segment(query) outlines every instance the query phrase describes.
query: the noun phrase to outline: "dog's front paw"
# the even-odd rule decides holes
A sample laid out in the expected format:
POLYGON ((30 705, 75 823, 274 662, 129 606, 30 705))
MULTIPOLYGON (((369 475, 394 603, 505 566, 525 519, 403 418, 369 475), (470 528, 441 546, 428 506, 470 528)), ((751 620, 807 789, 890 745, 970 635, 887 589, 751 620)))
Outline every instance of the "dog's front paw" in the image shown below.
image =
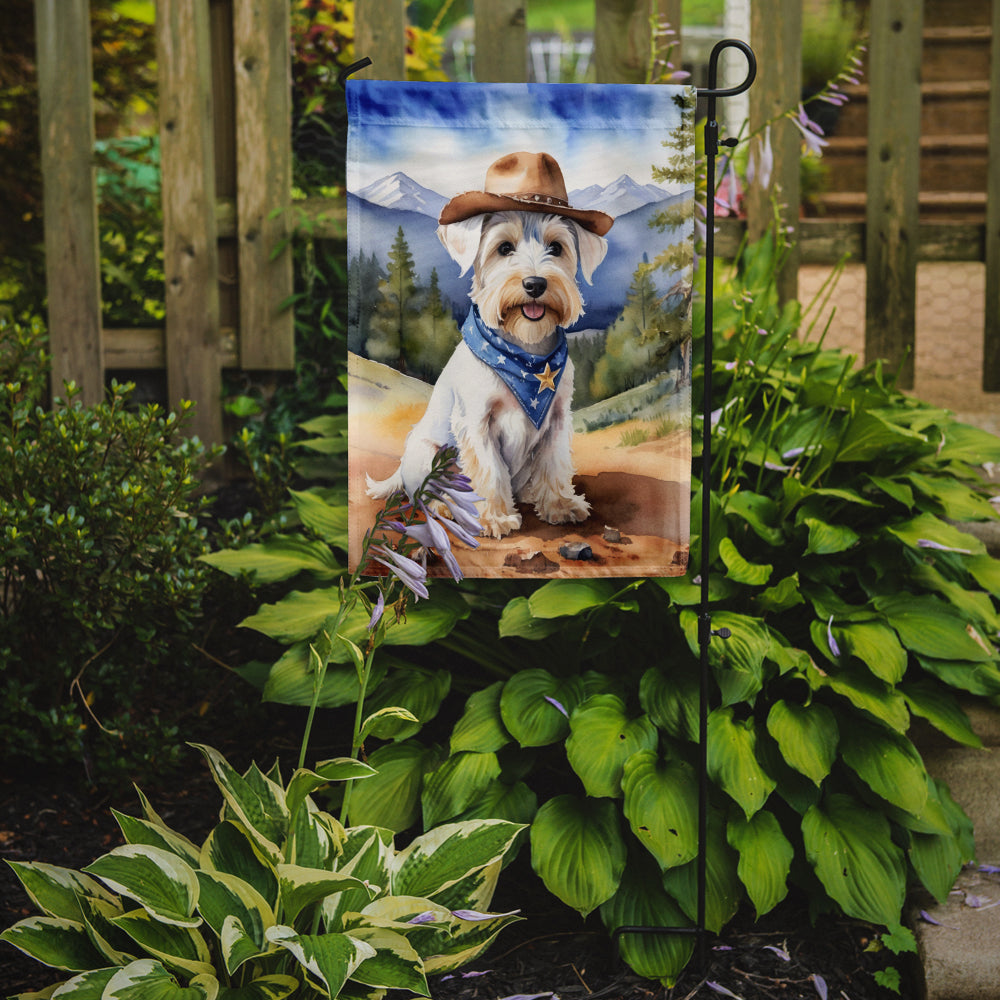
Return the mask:
POLYGON ((583 497, 575 494, 568 496, 553 496, 544 501, 538 501, 535 506, 536 512, 540 519, 552 524, 571 523, 576 523, 584 521, 588 518, 590 511, 590 505, 583 497))
POLYGON ((481 514, 480 519, 482 527, 481 535, 499 539, 521 527, 522 519, 520 514, 515 511, 511 513, 496 504, 487 504, 481 514))

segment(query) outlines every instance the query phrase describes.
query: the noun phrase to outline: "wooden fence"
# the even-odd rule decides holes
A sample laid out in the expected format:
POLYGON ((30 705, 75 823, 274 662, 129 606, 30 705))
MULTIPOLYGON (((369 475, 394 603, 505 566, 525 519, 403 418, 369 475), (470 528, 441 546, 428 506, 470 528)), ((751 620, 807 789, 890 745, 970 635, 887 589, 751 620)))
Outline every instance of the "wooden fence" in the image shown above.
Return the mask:
MULTIPOLYGON (((111 330, 101 326, 87 0, 36 0, 50 329, 54 387, 75 379, 86 402, 101 398, 106 370, 166 369, 169 402, 187 398, 198 402, 196 432, 205 441, 222 441, 221 370, 278 371, 293 367, 293 318, 283 304, 292 291, 291 255, 286 245, 291 233, 289 0, 157 0, 157 25, 166 287, 165 329, 111 330)), ((871 0, 868 95, 867 209, 865 221, 811 220, 785 209, 785 221, 798 239, 780 281, 783 295, 794 296, 799 263, 834 262, 848 252, 867 267, 866 356, 896 364, 910 351, 903 384, 912 384, 917 261, 986 261, 983 385, 989 391, 1000 391, 1000 156, 1000 0, 993 0, 988 191, 985 223, 920 222, 918 211, 920 64, 923 3, 916 0, 871 0)), ((750 129, 799 102, 802 0, 753 0, 750 33, 760 72, 750 92, 750 129)), ((594 64, 598 83, 643 83, 647 71, 650 15, 681 25, 682 0, 595 0, 594 64)), ((475 77, 481 81, 523 81, 527 74, 525 0, 475 0, 475 77)), ((774 129, 775 170, 767 189, 748 192, 746 223, 726 219, 715 245, 720 255, 731 254, 745 227, 759 235, 772 217, 771 198, 798 207, 800 138, 791 122, 774 129)), ((374 60, 363 75, 400 80, 405 73, 405 0, 356 0, 356 51, 374 60)), ((343 200, 300 204, 315 237, 343 238, 345 212, 343 200)))

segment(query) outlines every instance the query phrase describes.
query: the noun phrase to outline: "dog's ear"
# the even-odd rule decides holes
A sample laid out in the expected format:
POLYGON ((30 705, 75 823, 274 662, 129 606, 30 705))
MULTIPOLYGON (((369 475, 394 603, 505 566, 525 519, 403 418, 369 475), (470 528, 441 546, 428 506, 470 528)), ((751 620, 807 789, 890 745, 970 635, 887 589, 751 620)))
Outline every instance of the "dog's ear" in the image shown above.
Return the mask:
POLYGON ((608 246, 607 240, 578 225, 576 227, 580 269, 587 284, 592 284, 591 278, 594 272, 606 255, 608 246))
POLYGON ((473 264, 478 250, 485 216, 477 215, 465 220, 437 226, 437 235, 449 254, 461 267, 460 275, 464 275, 473 264))

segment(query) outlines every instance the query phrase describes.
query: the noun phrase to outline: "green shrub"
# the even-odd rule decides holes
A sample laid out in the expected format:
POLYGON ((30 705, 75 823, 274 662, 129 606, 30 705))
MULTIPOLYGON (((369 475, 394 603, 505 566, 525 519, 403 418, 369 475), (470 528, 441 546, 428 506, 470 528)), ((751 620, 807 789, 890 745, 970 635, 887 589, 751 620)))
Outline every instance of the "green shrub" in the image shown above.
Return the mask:
POLYGON ((397 850, 389 830, 360 826, 347 829, 316 805, 310 795, 330 783, 370 778, 373 769, 352 758, 339 758, 296 770, 285 786, 276 766, 265 774, 255 765, 241 775, 215 750, 202 746, 225 805, 220 820, 201 846, 166 826, 142 795, 143 819, 115 813, 126 842, 79 872, 43 863, 14 862, 10 865, 41 913, 8 927, 0 938, 63 974, 59 995, 82 997, 218 998, 228 1000, 336 997, 378 1000, 390 988, 428 997, 427 974, 451 971, 477 957, 517 913, 487 913, 503 860, 522 828, 502 821, 450 824, 397 850))
POLYGON ((209 457, 203 444, 185 435, 186 403, 179 416, 152 406, 129 408, 130 386, 113 384, 105 402, 83 407, 72 384, 51 409, 43 408, 45 365, 40 324, 0 324, 0 587, 0 670, 3 674, 0 738, 6 760, 22 759, 59 764, 82 758, 94 771, 122 769, 140 758, 176 752, 176 734, 166 715, 158 715, 154 680, 165 685, 191 662, 188 638, 196 625, 208 576, 197 558, 207 549, 206 533, 197 520, 205 502, 194 500, 199 474, 209 457))

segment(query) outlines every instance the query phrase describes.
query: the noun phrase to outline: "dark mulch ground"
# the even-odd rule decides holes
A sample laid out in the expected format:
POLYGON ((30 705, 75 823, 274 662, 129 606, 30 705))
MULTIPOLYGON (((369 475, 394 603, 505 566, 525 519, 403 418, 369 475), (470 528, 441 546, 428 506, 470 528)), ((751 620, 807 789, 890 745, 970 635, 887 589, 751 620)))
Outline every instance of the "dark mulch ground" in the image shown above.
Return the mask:
MULTIPOLYGON (((871 929, 852 921, 826 919, 813 928, 802 905, 789 902, 757 926, 744 914, 719 938, 706 941, 706 969, 688 969, 673 990, 639 978, 617 960, 595 917, 585 923, 546 894, 522 857, 503 874, 494 907, 501 910, 520 908, 527 919, 503 932, 493 947, 470 968, 474 974, 430 981, 435 1000, 496 1000, 514 995, 625 1000, 688 1000, 693 997, 714 998, 731 994, 750 1000, 810 998, 826 995, 833 1000, 885 1000, 892 995, 875 985, 872 973, 893 963, 904 973, 902 997, 918 994, 901 962, 885 954, 865 950, 872 940, 871 929)), ((7 775, 0 780, 0 859, 37 860, 78 869, 122 841, 109 808, 140 814, 135 796, 126 792, 109 797, 72 783, 72 777, 7 775)), ((220 800, 199 755, 192 753, 192 768, 149 794, 154 806, 167 823, 195 839, 204 836, 215 820, 220 800)), ((0 996, 42 987, 61 978, 5 944, 0 944, 0 996)), ((0 928, 31 914, 30 904, 6 864, 0 867, 0 928)), ((237 763, 244 757, 239 744, 220 740, 219 747, 237 763)), ((283 737, 279 720, 277 741, 291 748, 291 727, 283 737)))

